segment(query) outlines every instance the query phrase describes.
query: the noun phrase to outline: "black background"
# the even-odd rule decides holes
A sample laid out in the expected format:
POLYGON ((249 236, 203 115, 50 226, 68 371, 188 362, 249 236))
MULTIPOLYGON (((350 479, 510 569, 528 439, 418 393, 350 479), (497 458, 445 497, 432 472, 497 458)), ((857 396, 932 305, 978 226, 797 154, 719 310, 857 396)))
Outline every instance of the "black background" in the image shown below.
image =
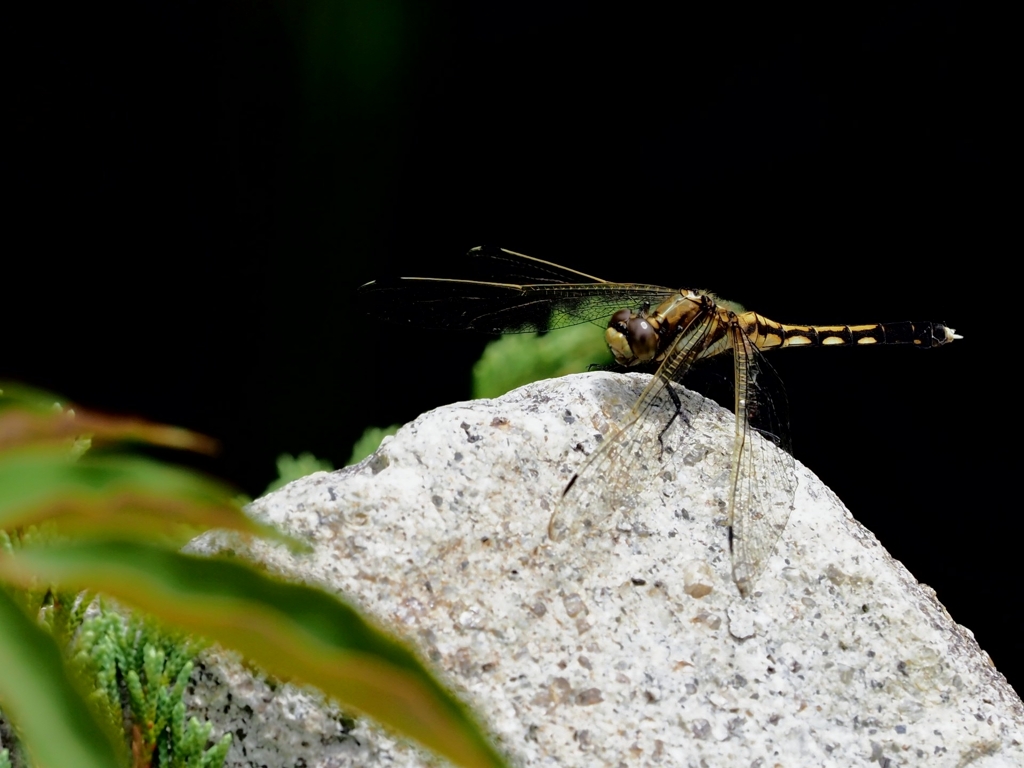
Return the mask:
POLYGON ((996 302, 1008 280, 999 170, 1005 159, 994 143, 1002 54, 991 38, 998 23, 967 4, 925 2, 812 10, 718 4, 712 9, 607 9, 580 2, 421 3, 397 0, 291 3, 241 2, 24 5, 4 11, 4 231, 2 376, 53 389, 80 403, 192 427, 221 439, 224 453, 209 468, 255 495, 273 478, 277 453, 308 451, 342 464, 364 426, 391 424, 468 395, 469 367, 486 341, 469 335, 394 339, 387 327, 354 311, 351 292, 368 279, 402 273, 444 276, 446 264, 475 244, 497 244, 612 279, 708 288, 781 321, 805 324, 938 319, 964 333, 963 342, 927 352, 904 348, 793 350, 771 356, 789 392, 795 454, 824 480, 915 576, 934 587, 956 621, 970 627, 1012 683, 1021 684, 1019 498, 1009 491, 1016 441, 1015 332, 996 302))

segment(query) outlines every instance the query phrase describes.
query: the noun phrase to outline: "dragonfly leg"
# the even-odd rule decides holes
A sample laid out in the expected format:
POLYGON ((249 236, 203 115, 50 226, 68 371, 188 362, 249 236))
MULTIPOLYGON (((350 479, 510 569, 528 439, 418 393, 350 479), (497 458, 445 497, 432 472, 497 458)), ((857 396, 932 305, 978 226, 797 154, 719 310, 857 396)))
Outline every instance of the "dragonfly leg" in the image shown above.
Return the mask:
POLYGON ((666 388, 667 393, 672 401, 674 407, 674 411, 668 422, 659 433, 658 438, 660 449, 659 458, 663 456, 665 445, 664 447, 663 437, 677 418, 681 418, 684 423, 687 427, 691 426, 689 421, 682 407, 681 400, 670 383, 666 388))

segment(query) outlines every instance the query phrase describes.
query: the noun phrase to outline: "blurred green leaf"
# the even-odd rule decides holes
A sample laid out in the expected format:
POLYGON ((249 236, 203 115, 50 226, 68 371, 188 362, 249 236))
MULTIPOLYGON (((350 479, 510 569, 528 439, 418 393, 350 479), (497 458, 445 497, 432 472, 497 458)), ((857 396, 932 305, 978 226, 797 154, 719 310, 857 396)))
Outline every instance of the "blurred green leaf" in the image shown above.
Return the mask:
POLYGON ((0 383, 0 450, 13 446, 23 447, 45 444, 70 445, 70 441, 85 435, 99 444, 132 441, 211 454, 217 450, 217 441, 186 429, 149 422, 138 418, 112 416, 89 410, 62 406, 57 397, 29 387, 0 383))
POLYGON ((546 335, 530 334, 508 334, 487 345, 481 358, 474 367, 473 398, 494 398, 530 382, 586 371, 591 364, 602 365, 612 362, 603 334, 593 324, 583 324, 562 329, 546 335))
MULTIPOLYGON (((96 752, 98 731, 83 703, 51 681, 68 681, 60 654, 52 638, 28 617, 47 600, 52 584, 62 591, 84 589, 102 592, 190 631, 237 649, 278 677, 310 682, 326 693, 465 766, 505 765, 463 707, 431 675, 405 646, 369 624, 352 608, 325 592, 273 579, 242 563, 188 557, 171 550, 188 534, 214 527, 267 535, 297 543, 249 519, 230 499, 231 490, 220 482, 146 458, 92 450, 90 446, 136 441, 211 451, 214 442, 186 430, 57 406, 47 394, 21 388, 0 397, 0 579, 12 587, 0 608, 0 702, 21 730, 27 750, 38 757, 37 766, 114 766, 117 757, 96 752), (38 723, 55 708, 64 730, 58 739, 49 739, 38 723), (7 670, 19 664, 33 674, 9 675, 7 670)), ((70 627, 65 596, 48 608, 51 627, 70 627)), ((282 474, 323 468, 313 457, 305 455, 282 466, 282 474)))
POLYGON ((245 516, 228 485, 188 469, 175 467, 147 458, 114 453, 104 454, 90 447, 134 442, 208 452, 215 450, 215 441, 185 429, 59 405, 57 396, 20 385, 4 384, 0 391, 0 530, 57 522, 62 534, 133 535, 146 539, 163 538, 183 543, 208 528, 222 528, 279 539, 300 550, 309 547, 245 516))
POLYGON ((460 703, 438 683, 406 647, 363 619, 352 607, 319 590, 271 578, 241 563, 188 556, 136 542, 98 541, 24 550, 0 558, 0 576, 26 587, 40 580, 68 587, 95 589, 186 629, 236 649, 274 675, 313 684, 345 705, 357 709, 463 766, 500 766, 505 765, 460 703))
POLYGON ((118 753, 112 741, 106 738, 89 712, 86 702, 68 675, 59 649, 51 636, 23 612, 4 589, 0 589, 0 707, 17 725, 18 732, 35 768, 119 768, 127 764, 127 755, 118 753))
POLYGON ((282 539, 278 532, 249 518, 231 499, 231 487, 192 471, 136 456, 120 455, 98 456, 91 452, 77 460, 69 460, 67 447, 45 445, 28 449, 0 451, 0 528, 10 529, 51 521, 59 523, 62 533, 85 532, 96 535, 132 533, 141 537, 166 536, 184 542, 204 529, 223 528, 282 539))
POLYGON ((330 461, 318 459, 311 453, 305 452, 296 457, 286 454, 281 454, 277 459, 278 478, 268 485, 264 493, 268 493, 298 479, 320 471, 332 471, 334 468, 330 461))
POLYGON ((358 463, 376 451, 385 437, 396 434, 402 426, 397 424, 385 428, 373 427, 368 427, 357 441, 353 447, 352 453, 346 464, 348 466, 358 463))

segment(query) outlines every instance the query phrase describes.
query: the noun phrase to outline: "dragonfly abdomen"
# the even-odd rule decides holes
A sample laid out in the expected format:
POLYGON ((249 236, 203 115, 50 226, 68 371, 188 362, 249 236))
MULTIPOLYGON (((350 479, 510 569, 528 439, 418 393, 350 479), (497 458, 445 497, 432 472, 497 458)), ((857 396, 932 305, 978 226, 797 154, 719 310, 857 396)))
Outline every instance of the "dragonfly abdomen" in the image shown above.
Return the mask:
POLYGON ((748 311, 742 318, 746 332, 757 347, 764 350, 779 347, 851 345, 865 346, 879 344, 895 345, 904 344, 926 348, 940 346, 960 337, 951 329, 939 323, 906 321, 857 325, 845 325, 823 326, 782 324, 748 311))

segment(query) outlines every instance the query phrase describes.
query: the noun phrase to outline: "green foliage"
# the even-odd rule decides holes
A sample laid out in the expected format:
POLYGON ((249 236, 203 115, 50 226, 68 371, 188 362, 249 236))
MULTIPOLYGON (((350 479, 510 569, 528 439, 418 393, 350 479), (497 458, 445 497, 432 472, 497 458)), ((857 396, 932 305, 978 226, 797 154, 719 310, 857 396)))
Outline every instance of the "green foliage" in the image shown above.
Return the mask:
MULTIPOLYGON (((473 370, 473 398, 494 398, 523 385, 536 381, 584 371, 592 365, 605 365, 611 363, 611 356, 602 336, 591 323, 558 330, 556 334, 508 334, 488 344, 473 370)), ((393 425, 386 428, 371 427, 366 429, 355 445, 346 466, 357 463, 376 451, 385 436, 395 434, 402 425, 393 425)), ((308 474, 315 469, 302 473, 308 474)))
POLYGON ((312 454, 307 451, 296 457, 286 454, 281 454, 277 460, 278 478, 267 487, 266 494, 298 479, 319 471, 332 471, 334 468, 330 461, 318 459, 312 454))
POLYGON ((364 713, 464 765, 503 765, 499 757, 483 738, 460 703, 450 696, 407 648, 362 618, 354 609, 326 592, 263 575, 244 563, 189 556, 137 541, 72 542, 18 553, 17 557, 0 560, 0 576, 21 584, 36 578, 77 587, 90 587, 237 650, 278 677, 310 682, 343 704, 364 713))
POLYGON ((64 664, 61 652, 51 635, 37 621, 25 614, 7 589, 0 589, 0 703, 13 725, 34 768, 61 768, 66 765, 87 768, 110 768, 127 764, 126 750, 100 728, 87 705, 77 681, 64 664))
POLYGON ((42 524, 58 524, 63 535, 96 536, 132 534, 149 541, 156 537, 178 547, 204 529, 221 528, 284 539, 279 532, 249 518, 231 498, 232 490, 225 484, 192 471, 112 449, 130 442, 210 452, 216 445, 207 438, 182 429, 84 411, 80 412, 40 404, 37 391, 8 387, 0 390, 0 529, 11 531, 42 524), (84 455, 85 446, 95 446, 84 455))
POLYGON ((354 445, 351 455, 345 466, 350 466, 359 462, 376 451, 385 437, 396 434, 401 426, 396 424, 385 428, 373 427, 368 427, 354 445))
POLYGON ((163 631, 154 621, 101 608, 84 621, 72 642, 72 666, 94 686, 93 700, 98 710, 108 717, 112 726, 128 723, 133 759, 138 764, 159 768, 200 765, 221 768, 231 742, 231 735, 227 734, 207 749, 213 724, 199 722, 194 716, 185 722, 186 711, 183 697, 193 666, 192 659, 201 648, 200 644, 183 633, 163 631))
POLYGON ((586 370, 592 364, 601 365, 611 363, 611 357, 602 335, 591 323, 561 329, 556 333, 543 335, 533 334, 508 334, 487 345, 481 358, 474 367, 473 398, 494 398, 525 384, 543 379, 557 377, 586 370))
POLYGON ((133 758, 151 754, 163 766, 216 766, 230 744, 224 738, 209 748, 210 727, 187 719, 180 695, 188 676, 191 650, 182 639, 164 640, 147 625, 119 624, 106 613, 82 623, 83 602, 73 597, 81 590, 101 592, 185 630, 238 649, 276 677, 313 683, 342 704, 366 713, 465 767, 505 765, 459 702, 446 691, 405 646, 370 624, 352 608, 326 592, 277 580, 242 562, 190 557, 176 552, 184 535, 217 526, 249 535, 270 531, 249 519, 231 499, 232 490, 220 483, 149 460, 103 450, 128 441, 210 450, 210 441, 187 431, 134 420, 55 408, 35 391, 10 391, 0 399, 0 516, 0 616, 0 706, 14 724, 33 768, 114 768, 128 763, 123 739, 105 733, 101 723, 115 721, 121 705, 131 711, 133 758), (84 697, 80 683, 90 669, 92 693, 84 697), (73 637, 74 661, 66 664, 62 653, 73 637))

